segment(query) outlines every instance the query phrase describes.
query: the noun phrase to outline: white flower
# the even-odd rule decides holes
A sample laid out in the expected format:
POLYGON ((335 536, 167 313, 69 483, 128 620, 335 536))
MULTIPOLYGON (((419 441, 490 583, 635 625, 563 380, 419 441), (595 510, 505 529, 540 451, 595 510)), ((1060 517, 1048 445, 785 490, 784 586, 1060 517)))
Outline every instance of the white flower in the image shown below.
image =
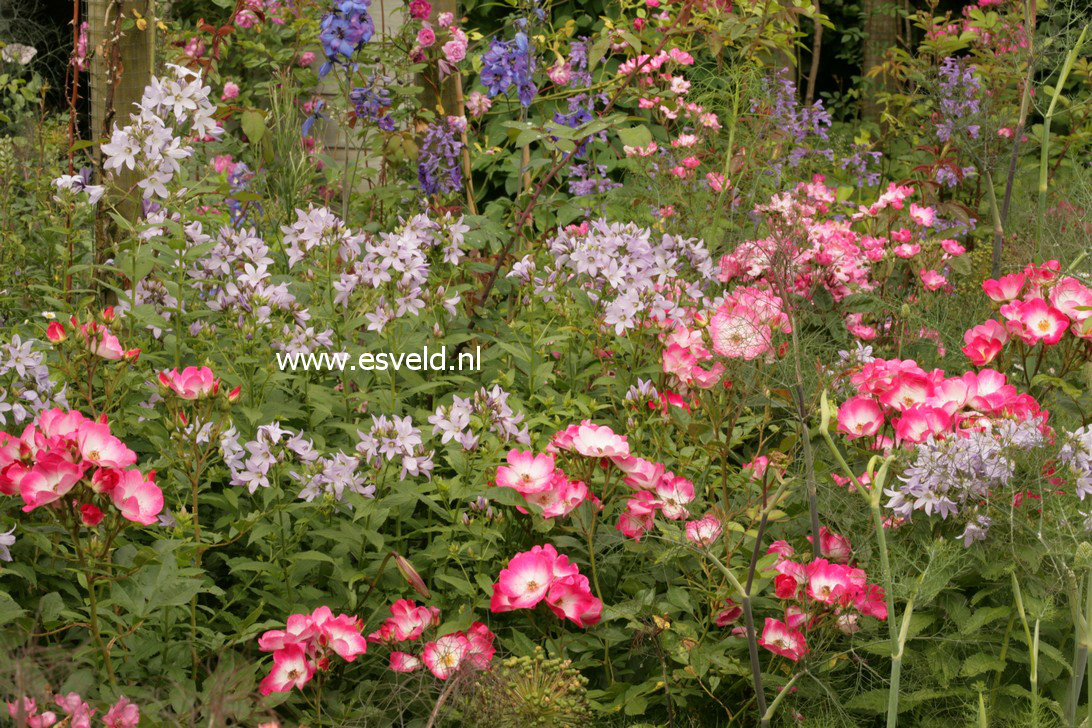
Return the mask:
POLYGON ((15 525, 7 533, 0 533, 0 561, 12 561, 9 547, 15 544, 15 538, 13 534, 15 529, 15 525))
POLYGON ((16 43, 10 43, 0 50, 0 60, 7 62, 12 62, 18 65, 26 65, 34 58, 37 53, 36 48, 24 44, 16 43))

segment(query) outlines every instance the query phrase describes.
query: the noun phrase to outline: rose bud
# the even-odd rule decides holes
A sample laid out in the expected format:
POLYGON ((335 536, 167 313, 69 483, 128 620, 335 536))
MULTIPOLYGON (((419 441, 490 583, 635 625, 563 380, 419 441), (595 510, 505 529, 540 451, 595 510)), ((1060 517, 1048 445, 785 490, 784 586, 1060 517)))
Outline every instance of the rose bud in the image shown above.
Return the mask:
POLYGON ((81 521, 85 526, 93 527, 99 524, 104 519, 104 514, 99 508, 92 504, 85 504, 80 507, 81 521))

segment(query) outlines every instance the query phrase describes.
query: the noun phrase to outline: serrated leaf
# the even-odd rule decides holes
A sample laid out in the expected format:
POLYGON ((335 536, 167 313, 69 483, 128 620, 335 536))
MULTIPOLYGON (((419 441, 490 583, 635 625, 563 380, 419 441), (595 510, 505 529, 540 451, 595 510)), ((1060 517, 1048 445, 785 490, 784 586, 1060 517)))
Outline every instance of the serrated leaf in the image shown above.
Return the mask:
POLYGON ((973 677, 984 672, 1002 670, 1006 662, 996 656, 980 653, 968 657, 963 663, 960 669, 960 674, 965 677, 973 677))
POLYGON ((22 616, 26 612, 14 600, 13 598, 4 592, 0 592, 0 625, 4 625, 22 616))
POLYGON ((54 591, 43 596, 39 602, 39 611, 40 617, 43 623, 51 623, 56 621, 61 612, 64 608, 64 603, 60 594, 54 591))
POLYGON ((970 634, 979 630, 985 625, 1000 618, 1009 616, 1012 610, 1012 606, 1005 606, 1003 607, 988 607, 977 610, 960 626, 960 632, 965 635, 970 634))

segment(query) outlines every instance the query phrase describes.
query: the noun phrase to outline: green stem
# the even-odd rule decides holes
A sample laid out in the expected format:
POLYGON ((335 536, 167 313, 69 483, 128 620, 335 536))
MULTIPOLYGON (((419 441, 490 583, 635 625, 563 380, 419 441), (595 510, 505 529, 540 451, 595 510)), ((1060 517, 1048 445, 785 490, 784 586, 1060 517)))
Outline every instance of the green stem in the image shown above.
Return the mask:
POLYGON ((747 635, 751 670, 756 703, 759 715, 763 717, 761 725, 765 728, 769 723, 764 717, 767 713, 760 663, 758 654, 757 635, 751 607, 751 599, 747 589, 742 585, 731 570, 715 556, 710 552, 702 552, 711 560, 726 577, 740 599, 744 615, 747 635))
POLYGON ((1030 666, 1030 682, 1032 721, 1033 726, 1039 726, 1038 707, 1039 703, 1038 686, 1038 652, 1040 619, 1036 619, 1033 635, 1029 625, 1022 597, 1022 593, 1015 572, 1010 575, 1018 614, 1022 625, 1029 650, 1030 666))
POLYGON ((1001 267, 1003 239, 1004 234, 1002 217, 999 208, 991 172, 987 168, 985 175, 993 228, 992 274, 995 278, 1000 275, 1001 267))
POLYGON ((1081 690, 1083 686, 1085 669, 1088 658, 1088 644, 1086 639, 1087 629, 1087 620, 1085 614, 1081 612, 1080 602, 1082 594, 1075 578, 1068 589, 1075 631, 1073 664, 1064 708, 1065 712, 1065 722, 1072 728, 1076 728, 1076 713, 1081 690))
MULTIPOLYGON (((903 614, 892 660, 887 712, 887 728, 896 728, 898 721, 898 707, 900 691, 901 670, 904 651, 914 607, 914 600, 912 596, 907 601, 903 614)), ((893 613, 889 612, 889 622, 894 619, 893 613)))
POLYGON ((786 695, 790 693, 792 687, 801 673, 797 673, 784 685, 766 710, 762 717, 762 723, 768 725, 774 714, 777 708, 786 695))
POLYGON ((1078 39, 1065 58, 1058 80, 1054 87, 1050 104, 1044 117, 1040 157, 1038 193, 1038 206, 1036 228, 1036 235, 1037 253, 1041 258, 1042 250, 1042 234, 1048 186, 1050 129, 1053 117, 1057 104, 1069 75, 1083 47, 1089 26, 1085 25, 1078 39))
MULTIPOLYGON (((586 535, 586 539, 592 576, 592 581, 596 595, 602 605, 604 603, 598 573, 594 537, 597 524, 598 509, 593 505, 591 509, 590 521, 586 535)), ((609 683, 613 683, 613 671, 609 653, 609 642, 603 638, 603 654, 604 666, 609 683)), ((607 499, 604 492, 604 503, 607 499)))
POLYGON ((913 606, 913 598, 908 599, 901 630, 895 616, 893 589, 893 580, 880 503, 888 469, 895 456, 890 456, 883 461, 873 481, 870 491, 866 491, 834 442, 829 429, 830 407, 825 390, 820 399, 821 422, 820 430, 830 450, 859 493, 868 500, 878 547, 888 617, 887 621, 892 652, 891 681, 889 688, 887 715, 887 728, 896 728, 898 717, 899 688, 903 652, 913 606))
POLYGON ((84 572, 89 598, 89 623, 93 638, 102 656, 105 670, 109 681, 112 686, 116 687, 117 683, 108 647, 103 640, 98 618, 98 604, 95 583, 95 575, 88 554, 83 550, 79 535, 79 522, 78 517, 73 510, 68 512, 69 529, 73 539, 73 544, 84 572))
POLYGON ((112 686, 116 686, 117 682, 108 648, 103 640, 99 623, 95 578, 92 571, 88 570, 84 573, 88 583, 90 625, 93 636, 103 658, 105 670, 109 681, 112 686))

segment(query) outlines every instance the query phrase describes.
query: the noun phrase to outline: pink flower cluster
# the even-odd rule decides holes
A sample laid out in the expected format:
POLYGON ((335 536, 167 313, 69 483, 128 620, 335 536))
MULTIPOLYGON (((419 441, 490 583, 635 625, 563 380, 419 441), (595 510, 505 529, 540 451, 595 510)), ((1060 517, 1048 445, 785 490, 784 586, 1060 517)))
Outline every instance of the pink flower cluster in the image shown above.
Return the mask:
POLYGON ((493 588, 490 609, 495 613, 534 608, 539 602, 545 601, 548 607, 558 618, 570 620, 582 628, 597 624, 601 620, 602 602, 592 594, 589 581, 565 555, 560 555, 552 545, 546 544, 518 554, 510 560, 507 567, 502 569, 493 588))
POLYGON ((656 463, 637 457, 613 458, 613 463, 624 475, 623 482, 636 492, 627 500, 626 509, 619 518, 616 528, 625 536, 639 541, 645 532, 652 529, 656 512, 660 512, 670 520, 684 520, 690 515, 686 506, 695 499, 694 483, 667 470, 663 464, 656 463))
POLYGON ((366 654, 367 642, 362 634, 363 624, 358 617, 342 614, 335 617, 328 607, 322 606, 310 613, 293 614, 289 617, 284 630, 270 630, 261 635, 258 642, 260 650, 273 653, 273 669, 259 685, 260 692, 265 696, 275 692, 287 692, 295 688, 301 688, 320 670, 329 669, 331 653, 348 662, 354 661, 358 655, 366 654))
POLYGON ((983 290, 990 299, 1001 304, 999 312, 1003 320, 991 319, 965 332, 963 352, 975 366, 983 366, 993 361, 1010 341, 1017 340, 1027 347, 1059 345, 1067 333, 1086 342, 1092 338, 1092 290, 1073 277, 1058 278, 1060 264, 1054 259, 1041 266, 1030 265, 1022 272, 984 281, 983 290))
MULTIPOLYGON (((678 48, 671 48, 652 55, 640 54, 623 62, 618 69, 618 77, 633 76, 637 77, 631 87, 637 92, 637 107, 653 111, 665 127, 672 122, 679 122, 684 126, 670 143, 670 148, 662 147, 654 141, 642 146, 624 146, 623 151, 628 157, 647 158, 657 155, 654 165, 648 165, 647 170, 662 173, 684 181, 696 179, 702 162, 702 136, 713 134, 721 128, 717 115, 708 111, 701 105, 685 99, 692 85, 684 76, 666 70, 671 63, 681 67, 694 65, 693 55, 678 48)), ((705 174, 712 187, 714 179, 723 187, 723 176, 711 171, 705 174)))
MULTIPOLYGON (((755 209, 766 217, 772 234, 765 238, 745 242, 720 259, 720 281, 752 282, 762 288, 777 291, 781 287, 809 299, 820 289, 826 290, 837 303, 854 293, 872 291, 891 275, 900 260, 924 291, 936 291, 949 286, 945 271, 951 259, 964 254, 966 249, 953 239, 938 239, 933 230, 938 222, 935 209, 908 202, 914 188, 892 184, 873 203, 850 214, 837 202, 836 190, 825 185, 825 178, 817 174, 810 183, 799 183, 795 189, 774 195, 768 203, 755 209), (874 265, 888 260, 886 267, 874 265)), ((849 332, 861 339, 873 339, 879 334, 876 328, 865 324, 860 313, 847 315, 849 332)), ((915 294, 911 287, 901 293, 907 299, 915 294)))
MULTIPOLYGON (((136 361, 140 354, 140 348, 125 349, 118 338, 112 333, 103 322, 95 320, 80 324, 74 316, 70 320, 70 324, 80 335, 80 340, 86 350, 101 358, 112 361, 121 360, 136 361)), ((67 328, 59 322, 53 321, 48 325, 46 334, 50 342, 58 344, 68 339, 67 328)), ((113 307, 107 307, 100 315, 104 322, 111 322, 114 317, 113 307)))
MULTIPOLYGON (((694 486, 688 479, 666 471, 665 466, 631 455, 626 436, 615 433, 611 428, 586 421, 555 433, 544 454, 512 450, 507 455, 508 465, 498 467, 496 485, 515 489, 527 502, 540 506, 546 518, 565 516, 586 500, 601 510, 602 504, 583 482, 570 479, 557 464, 557 457, 567 457, 570 453, 602 461, 604 468, 613 464, 621 474, 624 483, 636 492, 628 498, 625 511, 620 515, 616 528, 629 538, 640 539, 644 532, 652 528, 656 512, 662 512, 668 519, 681 520, 690 516, 685 506, 695 498, 694 486)), ((573 462, 574 467, 583 467, 581 463, 573 462)))
POLYGON ((411 4, 411 16, 422 21, 422 26, 417 32, 415 45, 410 52, 410 59, 414 62, 423 62, 426 58, 426 50, 439 44, 441 53, 438 63, 442 77, 457 71, 457 65, 465 59, 468 45, 468 35, 458 26, 452 13, 448 12, 440 14, 438 21, 438 29, 434 29, 428 19, 432 11, 431 5, 426 0, 414 0, 411 4), (447 35, 438 38, 438 31, 447 35))
MULTIPOLYGON (((29 512, 62 500, 79 484, 85 485, 78 493, 80 500, 88 501, 97 496, 101 502, 108 499, 126 520, 146 525, 154 523, 163 507, 162 491, 154 484, 154 472, 145 475, 135 468, 136 454, 112 434, 104 418, 91 420, 79 412, 55 408, 42 412, 35 421, 27 426, 18 438, 0 431, 0 493, 14 495, 17 491, 24 501, 23 512, 29 512)), ((94 527, 103 519, 103 512, 95 505, 86 501, 80 508, 82 523, 94 527)))
POLYGON ((694 314, 690 309, 684 309, 684 315, 674 322, 671 329, 663 338, 664 348, 661 355, 663 371, 672 376, 683 390, 694 387, 701 389, 710 389, 722 380, 726 367, 723 362, 716 361, 711 344, 707 344, 704 333, 707 327, 701 325, 709 321, 703 314, 694 314))
POLYGON ((214 376, 212 370, 207 367, 197 367, 189 366, 180 372, 176 369, 161 371, 158 376, 159 381, 165 391, 172 391, 183 400, 192 400, 203 399, 219 393, 220 380, 214 376))
MULTIPOLYGON (((521 494, 526 501, 540 507, 545 518, 565 516, 587 499, 589 495, 586 485, 580 481, 571 480, 560 468, 556 468, 554 456, 549 454, 536 455, 532 452, 513 449, 507 455, 508 465, 497 467, 496 486, 512 488, 521 494)), ((527 513, 526 509, 518 507, 519 512, 527 513)))
MULTIPOLYGON (((493 645, 495 636, 484 623, 475 621, 466 632, 459 631, 446 634, 426 643, 419 654, 398 650, 390 653, 390 670, 402 673, 414 672, 424 665, 440 680, 445 680, 465 665, 481 670, 487 669, 496 651, 493 645)), ((401 599, 390 606, 391 615, 378 630, 367 637, 370 641, 390 645, 418 640, 428 628, 439 624, 439 608, 419 606, 411 600, 401 599)))
POLYGON ((663 338, 664 348, 661 355, 663 371, 674 378, 682 391, 692 388, 709 389, 722 382, 727 366, 716 357, 749 361, 762 357, 772 360, 779 351, 775 344, 775 334, 791 333, 791 324, 779 297, 767 289, 740 285, 713 303, 712 311, 696 312, 686 309, 670 325, 671 329, 663 338))
POLYGON ((1020 420, 1040 418, 1043 428, 1049 415, 1030 394, 1018 392, 1015 386, 1008 384, 1005 375, 991 369, 949 377, 940 369, 926 372, 912 360, 876 359, 863 365, 850 375, 850 382, 859 394, 845 401, 838 409, 838 430, 851 439, 875 436, 874 449, 887 449, 897 443, 919 444, 929 438, 978 428, 984 420, 1010 417, 1020 420), (889 423, 894 440, 883 431, 889 423))
POLYGON ((722 533, 722 524, 719 518, 710 513, 699 519, 687 522, 685 529, 687 539, 701 547, 707 547, 717 541, 722 533))
MULTIPOLYGON (((570 479, 561 468, 556 466, 555 454, 562 452, 574 452, 587 458, 611 458, 629 455, 629 447, 625 436, 618 435, 609 427, 595 424, 586 420, 578 425, 573 425, 555 434, 547 449, 547 454, 537 454, 512 449, 507 456, 508 465, 498 467, 496 486, 512 488, 520 493, 526 501, 541 507, 545 518, 565 516, 586 500, 598 501, 583 482, 570 479)), ((520 506, 520 512, 528 512, 520 506)))
POLYGON ((938 24, 926 32, 926 38, 933 40, 958 39, 962 43, 970 43, 985 52, 998 55, 1015 52, 1027 48, 1029 43, 1023 13, 1023 6, 1019 3, 1006 3, 1002 0, 979 0, 965 5, 962 10, 963 18, 950 23, 938 24), (985 17, 989 17, 990 21, 980 26, 975 24, 985 17), (996 8, 998 12, 987 15, 981 11, 996 8), (1001 6, 1008 4, 1007 11, 1002 11, 1001 6))
MULTIPOLYGON (((25 724, 29 728, 49 728, 57 723, 68 728, 91 728, 91 721, 97 710, 84 701, 80 694, 73 692, 64 695, 58 694, 54 695, 54 703, 63 713, 63 717, 59 717, 54 711, 46 710, 39 712, 39 707, 34 699, 25 696, 21 699, 7 704, 8 715, 19 725, 25 724)), ((106 728, 137 728, 140 721, 139 707, 122 695, 118 700, 102 717, 102 725, 106 728)))
POLYGON ((769 291, 751 287, 738 287, 726 296, 710 320, 709 330, 714 352, 728 358, 739 358, 750 361, 762 356, 773 357, 773 336, 774 332, 791 333, 790 320, 782 308, 782 300, 769 291))
MULTIPOLYGON (((820 536, 823 553, 833 559, 821 558, 805 563, 794 560, 795 550, 786 541, 777 541, 770 546, 768 553, 777 554, 779 560, 770 568, 777 573, 774 581, 776 597, 786 603, 784 620, 766 618, 759 644, 774 653, 796 662, 809 651, 804 632, 815 629, 824 623, 832 622, 841 631, 851 633, 859 630, 859 619, 862 615, 884 620, 888 617, 884 591, 880 586, 867 583, 867 572, 849 564, 850 548, 848 539, 825 530, 820 536)), ((725 609, 723 621, 718 614, 718 623, 739 617, 738 613, 725 609)))

